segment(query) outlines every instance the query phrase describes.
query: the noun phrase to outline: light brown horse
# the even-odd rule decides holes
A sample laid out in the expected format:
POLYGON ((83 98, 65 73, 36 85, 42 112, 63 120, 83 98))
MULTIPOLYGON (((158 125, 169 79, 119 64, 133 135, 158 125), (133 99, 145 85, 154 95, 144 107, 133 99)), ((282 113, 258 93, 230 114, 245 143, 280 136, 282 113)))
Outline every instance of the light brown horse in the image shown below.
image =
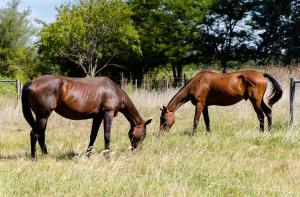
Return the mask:
POLYGON ((89 143, 87 151, 89 153, 92 149, 95 140, 102 120, 104 119, 104 138, 106 150, 110 148, 110 141, 112 121, 119 111, 124 114, 127 119, 130 123, 131 127, 128 134, 133 149, 137 148, 146 136, 146 125, 150 123, 151 119, 145 122, 141 117, 132 102, 124 91, 123 91, 107 77, 83 78, 73 78, 58 76, 45 75, 25 84, 22 93, 22 103, 23 115, 32 128, 30 135, 31 143, 31 155, 34 159, 36 155, 36 142, 38 141, 43 153, 47 155, 47 149, 45 143, 45 131, 48 118, 53 110, 64 117, 75 120, 88 119, 92 118, 93 120, 89 143), (35 115, 35 120, 32 114, 31 109, 35 115))
POLYGON ((160 132, 163 134, 167 133, 171 127, 175 122, 174 114, 177 109, 186 102, 191 101, 194 106, 195 104, 195 112, 193 128, 193 135, 197 128, 201 112, 203 113, 206 130, 210 132, 210 127, 208 111, 208 106, 213 105, 225 106, 232 105, 244 99, 250 99, 254 109, 257 114, 261 131, 264 131, 264 113, 267 117, 269 130, 272 128, 272 118, 271 109, 272 105, 280 99, 282 95, 282 88, 274 78, 267 74, 252 70, 247 70, 231 73, 217 73, 208 71, 200 72, 194 77, 182 88, 178 92, 170 101, 167 106, 163 106, 160 118, 160 132), (267 86, 271 88, 270 92, 266 94, 267 86))

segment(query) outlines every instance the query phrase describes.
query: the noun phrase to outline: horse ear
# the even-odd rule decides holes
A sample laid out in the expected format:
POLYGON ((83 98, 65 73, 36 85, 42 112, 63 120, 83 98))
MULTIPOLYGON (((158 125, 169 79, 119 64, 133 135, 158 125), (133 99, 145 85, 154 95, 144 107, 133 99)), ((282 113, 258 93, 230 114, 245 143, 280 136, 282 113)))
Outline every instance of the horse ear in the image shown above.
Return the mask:
POLYGON ((146 125, 150 124, 152 120, 153 119, 150 119, 146 121, 145 124, 146 125))
POLYGON ((163 112, 167 112, 167 108, 164 106, 162 108, 158 108, 163 112))

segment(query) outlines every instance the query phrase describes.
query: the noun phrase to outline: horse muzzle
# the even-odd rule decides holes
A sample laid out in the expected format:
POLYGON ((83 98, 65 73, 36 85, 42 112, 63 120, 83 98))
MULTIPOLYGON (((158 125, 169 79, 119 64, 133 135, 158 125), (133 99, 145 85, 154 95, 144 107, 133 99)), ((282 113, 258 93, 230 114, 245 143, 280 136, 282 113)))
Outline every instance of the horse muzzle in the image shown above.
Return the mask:
POLYGON ((163 135, 167 135, 169 133, 170 127, 169 126, 165 126, 161 125, 160 128, 160 134, 163 135))

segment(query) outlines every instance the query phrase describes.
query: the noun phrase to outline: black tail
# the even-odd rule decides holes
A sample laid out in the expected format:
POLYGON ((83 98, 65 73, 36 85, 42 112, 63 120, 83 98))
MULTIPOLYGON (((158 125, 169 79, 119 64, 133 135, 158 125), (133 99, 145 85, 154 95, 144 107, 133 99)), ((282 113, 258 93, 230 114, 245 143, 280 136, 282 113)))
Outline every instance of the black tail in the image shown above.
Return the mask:
POLYGON ((31 81, 27 82, 23 87, 22 92, 21 102, 22 100, 22 105, 23 115, 26 120, 30 125, 33 129, 35 122, 34 117, 33 117, 30 106, 28 98, 28 90, 29 86, 33 83, 31 81))
POLYGON ((283 92, 281 86, 271 75, 267 74, 263 74, 264 77, 268 78, 268 80, 272 83, 273 87, 271 92, 269 96, 268 97, 268 101, 267 101, 269 106, 271 107, 274 104, 282 97, 283 92))

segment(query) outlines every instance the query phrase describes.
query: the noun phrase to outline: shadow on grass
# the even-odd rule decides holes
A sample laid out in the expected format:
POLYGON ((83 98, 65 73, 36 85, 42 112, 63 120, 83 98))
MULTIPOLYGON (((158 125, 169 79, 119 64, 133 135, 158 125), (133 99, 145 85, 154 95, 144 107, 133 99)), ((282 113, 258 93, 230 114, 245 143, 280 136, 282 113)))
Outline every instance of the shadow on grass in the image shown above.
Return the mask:
POLYGON ((6 155, 4 154, 0 154, 0 160, 15 160, 23 158, 26 159, 31 159, 31 155, 28 153, 17 153, 15 154, 6 155))
POLYGON ((209 132, 205 130, 199 130, 201 129, 197 130, 194 134, 193 131, 186 129, 188 130, 183 130, 183 132, 179 132, 181 133, 178 135, 183 136, 188 136, 193 137, 201 135, 206 135, 204 136, 211 135, 212 132, 210 130, 209 132))
POLYGON ((194 133, 190 130, 183 130, 183 132, 180 132, 180 135, 183 136, 193 136, 197 134, 198 133, 192 134, 194 133))
POLYGON ((74 159, 74 158, 79 156, 79 154, 72 150, 68 150, 68 151, 60 153, 56 155, 56 160, 70 160, 74 159))
MULTIPOLYGON (((54 155, 38 155, 36 160, 31 158, 31 157, 30 153, 22 153, 8 154, 4 154, 0 153, 0 161, 10 160, 14 160, 23 159, 37 161, 42 158, 53 158, 57 160, 58 161, 65 160, 65 161, 69 160, 73 160, 74 158, 83 156, 84 157, 89 158, 89 156, 88 155, 80 154, 76 152, 73 150, 66 150, 68 151, 58 153, 54 155)), ((94 157, 101 156, 108 157, 106 156, 110 154, 103 152, 93 152, 90 156, 90 157, 94 157)))

